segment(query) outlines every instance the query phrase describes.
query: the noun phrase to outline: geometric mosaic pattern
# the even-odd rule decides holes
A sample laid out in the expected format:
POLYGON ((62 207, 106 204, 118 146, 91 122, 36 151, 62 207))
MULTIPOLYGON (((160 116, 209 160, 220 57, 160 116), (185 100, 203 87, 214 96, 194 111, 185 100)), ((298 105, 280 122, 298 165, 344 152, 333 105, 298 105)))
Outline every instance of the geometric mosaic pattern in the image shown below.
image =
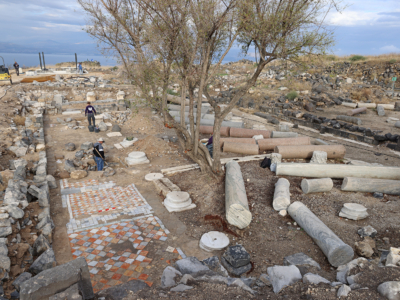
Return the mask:
POLYGON ((164 226, 154 217, 147 218, 105 226, 86 231, 70 234, 69 237, 73 259, 80 257, 85 257, 89 267, 93 287, 95 292, 116 285, 132 280, 144 280, 150 287, 153 283, 146 273, 146 267, 152 262, 152 258, 147 257, 148 253, 145 249, 151 239, 166 241, 167 237, 166 231, 162 227, 164 226), (128 241, 134 246, 123 249, 115 250, 117 245, 125 242, 128 241))
POLYGON ((117 186, 112 188, 86 192, 77 194, 71 194, 67 196, 70 202, 73 217, 75 218, 81 215, 89 215, 117 209, 125 209, 134 207, 137 208, 148 208, 149 206, 133 184, 131 184, 125 188, 117 186))
POLYGON ((82 181, 76 182, 70 182, 66 179, 62 179, 64 180, 61 180, 61 188, 64 189, 81 188, 93 186, 96 186, 100 184, 98 180, 94 179, 90 179, 82 181))

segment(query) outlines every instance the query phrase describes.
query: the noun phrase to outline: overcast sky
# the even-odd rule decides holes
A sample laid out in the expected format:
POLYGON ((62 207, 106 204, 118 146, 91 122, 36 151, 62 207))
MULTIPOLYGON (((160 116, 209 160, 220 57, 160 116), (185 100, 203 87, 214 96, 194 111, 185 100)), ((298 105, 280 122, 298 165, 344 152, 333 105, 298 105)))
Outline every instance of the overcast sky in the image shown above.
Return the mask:
MULTIPOLYGON (((0 0, 0 25, 2 29, 0 42, 8 42, 21 45, 26 47, 42 45, 43 48, 52 43, 68 44, 80 51, 96 52, 96 47, 93 40, 82 30, 85 24, 85 17, 80 11, 79 5, 73 0, 64 1, 46 0, 0 0)), ((337 42, 334 51, 337 55, 358 54, 378 54, 394 52, 400 52, 400 0, 343 0, 348 4, 348 8, 342 13, 332 13, 328 16, 328 20, 335 28, 337 42)))

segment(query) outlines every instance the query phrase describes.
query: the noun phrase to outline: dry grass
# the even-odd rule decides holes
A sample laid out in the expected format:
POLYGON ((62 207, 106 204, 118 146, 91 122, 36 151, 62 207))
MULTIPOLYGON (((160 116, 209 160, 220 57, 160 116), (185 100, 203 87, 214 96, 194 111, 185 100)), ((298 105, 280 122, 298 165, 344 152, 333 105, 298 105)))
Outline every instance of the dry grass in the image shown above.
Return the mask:
POLYGON ((15 118, 14 116, 14 122, 16 125, 20 125, 25 126, 25 117, 20 116, 16 116, 15 118))

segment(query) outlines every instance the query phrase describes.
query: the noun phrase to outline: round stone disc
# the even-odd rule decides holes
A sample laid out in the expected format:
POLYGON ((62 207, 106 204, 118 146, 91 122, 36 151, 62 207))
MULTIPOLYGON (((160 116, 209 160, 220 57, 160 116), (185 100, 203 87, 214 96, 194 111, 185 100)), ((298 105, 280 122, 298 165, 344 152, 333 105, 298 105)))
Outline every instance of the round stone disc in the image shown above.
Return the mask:
POLYGON ((178 203, 187 202, 190 198, 190 197, 189 193, 180 191, 174 191, 169 193, 168 193, 166 197, 169 201, 176 203, 178 203))
POLYGON ((210 231, 210 232, 203 234, 203 235, 200 240, 200 247, 204 250, 208 251, 209 252, 216 250, 221 250, 228 246, 229 244, 229 239, 224 233, 216 231, 210 231))
POLYGON ((145 152, 135 151, 132 152, 128 154, 130 155, 127 155, 131 158, 140 159, 146 156, 145 152))
POLYGON ((164 177, 162 173, 150 173, 146 175, 145 178, 146 181, 151 181, 158 180, 164 177))

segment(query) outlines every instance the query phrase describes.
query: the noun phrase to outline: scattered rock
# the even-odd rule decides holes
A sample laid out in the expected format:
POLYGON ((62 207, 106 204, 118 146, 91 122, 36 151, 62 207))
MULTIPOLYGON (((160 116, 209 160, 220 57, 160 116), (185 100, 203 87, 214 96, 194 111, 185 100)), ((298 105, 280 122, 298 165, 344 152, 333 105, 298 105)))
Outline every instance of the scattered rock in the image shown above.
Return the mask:
POLYGON ((44 235, 40 235, 35 241, 33 245, 33 255, 37 256, 41 255, 44 252, 52 248, 48 241, 44 235))
POLYGON ((32 274, 27 272, 24 272, 18 276, 13 282, 12 285, 18 290, 16 291, 20 291, 20 288, 21 284, 32 277, 32 274))
POLYGON ((377 289, 380 294, 390 300, 399 300, 400 298, 400 281, 387 281, 389 282, 385 282, 379 285, 377 289))
POLYGON ((356 253, 360 256, 368 258, 371 258, 374 253, 374 251, 369 242, 367 241, 359 241, 361 242, 356 242, 355 245, 356 253))
POLYGON ((212 256, 214 257, 210 257, 202 261, 206 266, 208 266, 210 270, 221 275, 226 277, 228 276, 228 272, 227 271, 222 264, 221 264, 219 259, 218 256, 212 256))
POLYGON ((326 164, 327 162, 327 153, 323 151, 314 151, 312 157, 310 161, 310 163, 317 164, 326 164))
POLYGON ((179 284, 179 285, 175 287, 170 289, 170 291, 175 292, 181 292, 192 289, 193 287, 182 284, 179 284))
POLYGON ((103 176, 108 177, 113 176, 116 172, 113 168, 109 167, 105 167, 107 168, 104 168, 103 176))
POLYGON ((104 122, 100 122, 98 125, 99 130, 103 132, 107 131, 107 129, 108 129, 106 124, 104 122))
POLYGON ((65 179, 70 178, 70 175, 68 171, 62 171, 59 173, 59 176, 61 179, 65 179))
POLYGON ((91 142, 84 142, 86 143, 82 143, 81 146, 81 150, 85 150, 85 151, 89 150, 93 148, 93 143, 91 142))
POLYGON ((299 266, 310 266, 315 267, 320 270, 321 268, 319 264, 314 260, 308 256, 301 252, 299 253, 298 253, 285 257, 283 263, 286 266, 292 265, 299 266))
POLYGON ((310 273, 308 273, 303 276, 303 283, 309 283, 317 285, 317 284, 321 283, 325 283, 330 284, 330 281, 324 278, 319 275, 310 273))
POLYGON ((293 265, 289 266, 279 266, 269 267, 267 270, 270 280, 272 284, 274 293, 276 294, 280 292, 284 287, 289 286, 302 279, 301 273, 297 267, 293 265))
POLYGON ((36 275, 45 270, 52 268, 56 266, 56 259, 54 254, 53 249, 48 249, 39 256, 33 263, 29 269, 29 271, 35 274, 36 275))
POLYGON ((78 159, 82 159, 84 155, 84 151, 82 150, 80 150, 75 153, 75 157, 78 159))
POLYGON ((66 160, 64 164, 64 167, 66 171, 71 172, 75 170, 75 165, 74 165, 72 160, 66 160))
POLYGON ((351 292, 351 288, 347 285, 346 286, 345 284, 341 286, 338 291, 337 296, 338 298, 343 297, 347 297, 350 292, 351 292))
POLYGON ((366 237, 367 236, 373 238, 376 236, 377 232, 372 226, 368 225, 358 230, 358 234, 362 237, 366 237))
POLYGON ((113 132, 121 132, 121 129, 119 125, 115 124, 115 126, 114 124, 111 130, 113 132))
POLYGON ((182 276, 182 273, 170 266, 167 266, 164 270, 161 279, 161 287, 163 288, 175 286, 176 284, 175 278, 178 276, 182 276))
POLYGON ((389 253, 386 260, 386 266, 400 266, 400 248, 398 248, 390 247, 389 253))
POLYGON ((87 171, 83 170, 75 170, 70 173, 70 177, 73 179, 81 179, 87 177, 87 171))
POLYGON ((196 257, 188 257, 177 261, 175 264, 176 269, 182 273, 180 274, 189 274, 193 276, 193 277, 200 276, 206 274, 210 272, 210 269, 199 261, 196 257))
POLYGON ((65 145, 65 150, 70 151, 75 151, 76 147, 74 143, 68 143, 66 144, 65 145))

